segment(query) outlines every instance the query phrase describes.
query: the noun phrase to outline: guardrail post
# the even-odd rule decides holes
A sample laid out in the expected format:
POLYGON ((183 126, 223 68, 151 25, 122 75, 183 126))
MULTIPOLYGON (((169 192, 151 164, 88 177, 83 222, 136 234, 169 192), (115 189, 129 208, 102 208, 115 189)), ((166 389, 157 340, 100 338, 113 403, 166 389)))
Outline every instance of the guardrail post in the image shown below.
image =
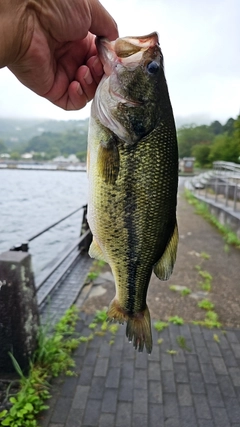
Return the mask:
MULTIPOLYGON (((82 236, 85 232, 89 230, 89 225, 87 219, 87 205, 86 205, 84 206, 83 207, 83 213, 81 229, 80 236, 82 236)), ((80 249, 84 248, 85 251, 88 251, 90 245, 92 241, 92 234, 91 231, 85 239, 84 238, 84 243, 81 243, 79 247, 79 249, 82 248, 80 249)))
POLYGON ((21 251, 8 251, 0 254, 0 373, 5 373, 15 372, 8 352, 12 353, 23 371, 28 372, 30 358, 36 348, 37 342, 37 332, 39 324, 39 316, 37 303, 35 293, 34 277, 31 264, 31 254, 21 251))
POLYGON ((225 198, 226 196, 225 206, 228 207, 228 203, 229 193, 229 182, 227 181, 225 189, 225 198))

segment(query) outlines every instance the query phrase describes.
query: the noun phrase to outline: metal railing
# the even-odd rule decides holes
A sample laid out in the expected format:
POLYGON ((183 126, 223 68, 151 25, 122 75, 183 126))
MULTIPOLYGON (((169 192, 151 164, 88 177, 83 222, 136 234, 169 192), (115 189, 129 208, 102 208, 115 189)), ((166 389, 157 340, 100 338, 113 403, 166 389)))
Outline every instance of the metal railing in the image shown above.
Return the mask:
POLYGON ((193 190, 196 194, 200 195, 206 199, 210 199, 219 204, 228 208, 234 212, 240 212, 240 165, 234 163, 228 162, 219 161, 213 163, 213 170, 202 174, 193 178, 192 183, 193 190))
POLYGON ((49 294, 54 290, 61 279, 66 273, 76 260, 80 253, 84 250, 88 250, 92 237, 91 232, 88 225, 87 218, 87 205, 83 205, 50 225, 46 227, 27 239, 26 241, 18 245, 16 245, 10 248, 10 251, 16 251, 29 252, 29 243, 50 230, 73 215, 82 210, 83 210, 82 222, 80 225, 80 235, 74 242, 66 252, 51 266, 43 277, 35 284, 36 290, 38 292, 46 282, 58 269, 64 263, 64 267, 62 268, 60 273, 56 275, 52 281, 51 285, 49 288, 49 294))

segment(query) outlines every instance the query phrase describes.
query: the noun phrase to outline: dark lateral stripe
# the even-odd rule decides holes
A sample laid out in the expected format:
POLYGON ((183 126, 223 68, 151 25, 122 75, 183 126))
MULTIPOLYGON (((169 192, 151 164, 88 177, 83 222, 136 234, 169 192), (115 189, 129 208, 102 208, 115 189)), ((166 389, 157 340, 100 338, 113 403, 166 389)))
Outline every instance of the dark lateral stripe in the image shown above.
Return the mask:
POLYGON ((128 240, 128 252, 127 256, 128 260, 127 271, 128 280, 127 287, 127 296, 126 307, 127 311, 130 315, 134 314, 135 303, 136 295, 136 284, 137 262, 137 254, 136 250, 137 246, 137 239, 136 226, 134 220, 134 216, 136 208, 136 195, 134 189, 134 171, 136 167, 134 160, 134 154, 131 147, 127 147, 125 155, 127 156, 126 165, 127 163, 127 189, 125 195, 124 222, 127 230, 128 240))

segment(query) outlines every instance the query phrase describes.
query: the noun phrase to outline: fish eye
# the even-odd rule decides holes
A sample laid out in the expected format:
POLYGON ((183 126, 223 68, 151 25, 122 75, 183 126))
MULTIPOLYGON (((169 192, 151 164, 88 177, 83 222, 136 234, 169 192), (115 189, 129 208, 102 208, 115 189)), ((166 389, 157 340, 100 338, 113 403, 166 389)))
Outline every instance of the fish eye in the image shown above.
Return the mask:
POLYGON ((155 61, 151 61, 153 62, 149 62, 147 65, 147 69, 150 74, 155 74, 157 73, 159 69, 159 64, 155 61))

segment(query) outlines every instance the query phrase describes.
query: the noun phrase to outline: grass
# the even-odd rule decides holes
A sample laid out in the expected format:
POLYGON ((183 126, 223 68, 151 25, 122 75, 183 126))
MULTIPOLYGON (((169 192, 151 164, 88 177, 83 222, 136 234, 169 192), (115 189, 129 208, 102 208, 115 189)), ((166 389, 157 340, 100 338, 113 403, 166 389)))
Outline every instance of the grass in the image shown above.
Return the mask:
POLYGON ((213 278, 211 274, 207 271, 202 269, 200 265, 196 265, 195 267, 198 272, 198 273, 202 279, 204 279, 203 281, 199 282, 199 285, 202 289, 203 290, 207 292, 210 292, 212 288, 212 280, 213 278))
POLYGON ((166 322, 163 322, 159 320, 160 321, 156 321, 154 324, 154 328, 159 332, 163 331, 165 328, 169 326, 170 325, 166 322))
POLYGON ((240 240, 237 236, 230 228, 225 225, 221 224, 216 217, 209 212, 207 204, 203 202, 198 200, 189 190, 185 190, 185 196, 189 203, 190 204, 194 206, 195 208, 196 213, 202 216, 209 222, 215 226, 223 236, 223 237, 225 241, 228 245, 232 245, 239 249, 240 249, 240 240))
POLYGON ((170 322, 176 325, 183 325, 184 323, 184 322, 183 318, 180 317, 176 315, 177 316, 173 316, 168 319, 169 321, 170 322))
POLYGON ((215 306, 214 305, 212 302, 207 299, 203 299, 202 301, 198 302, 198 307, 203 309, 206 310, 213 310, 215 306))
POLYGON ((210 255, 209 254, 205 252, 201 252, 200 255, 201 258, 206 260, 210 259, 210 255))
POLYGON ((74 306, 68 310, 60 321, 56 325, 52 334, 49 334, 50 326, 40 327, 38 335, 38 347, 30 364, 28 376, 24 375, 17 361, 11 353, 10 355, 14 367, 19 376, 19 391, 13 396, 9 398, 10 408, 3 410, 0 414, 0 420, 1 426, 22 427, 37 427, 36 417, 39 412, 49 407, 43 402, 50 397, 50 390, 49 380, 53 377, 57 377, 61 372, 73 376, 74 361, 71 356, 72 351, 77 348, 81 341, 80 338, 74 338, 73 336, 78 318, 78 311, 74 306))
POLYGON ((192 351, 191 348, 188 347, 186 341, 185 337, 183 336, 178 336, 176 339, 177 342, 180 348, 183 348, 181 349, 186 350, 190 352, 192 351))
POLYGON ((192 290, 186 287, 185 289, 181 290, 181 292, 180 292, 182 296, 186 296, 190 294, 191 294, 192 291, 190 291, 192 290))
POLYGON ((92 267, 88 274, 87 275, 87 281, 90 282, 94 281, 99 275, 100 274, 102 269, 106 263, 104 262, 106 261, 99 260, 95 260, 93 263, 92 267))

